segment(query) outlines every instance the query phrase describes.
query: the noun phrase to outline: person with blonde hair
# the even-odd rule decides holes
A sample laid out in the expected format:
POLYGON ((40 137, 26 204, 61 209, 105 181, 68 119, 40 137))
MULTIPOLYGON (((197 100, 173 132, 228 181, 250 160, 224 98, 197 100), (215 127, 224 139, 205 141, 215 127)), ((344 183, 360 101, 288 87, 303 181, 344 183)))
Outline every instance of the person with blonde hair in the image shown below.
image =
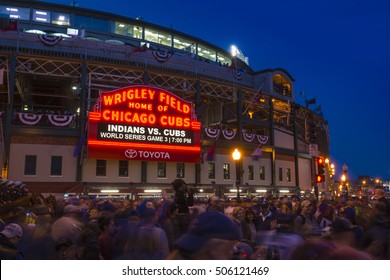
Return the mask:
POLYGON ((293 224, 293 228, 294 232, 300 234, 304 237, 307 238, 313 236, 318 236, 322 233, 320 227, 313 214, 313 209, 314 205, 312 204, 310 200, 305 200, 301 202, 301 212, 294 220, 293 224))

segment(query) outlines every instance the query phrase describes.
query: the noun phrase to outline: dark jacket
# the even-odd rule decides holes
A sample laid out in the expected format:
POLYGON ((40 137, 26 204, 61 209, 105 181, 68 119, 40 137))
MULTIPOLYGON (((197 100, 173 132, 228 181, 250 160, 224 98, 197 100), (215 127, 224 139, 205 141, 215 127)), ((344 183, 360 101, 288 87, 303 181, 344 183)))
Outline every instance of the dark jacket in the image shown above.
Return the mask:
POLYGON ((381 209, 382 207, 381 211, 385 212, 390 219, 390 200, 389 200, 384 197, 380 197, 382 198, 378 199, 378 203, 381 204, 381 209))
POLYGON ((271 230, 271 222, 276 220, 276 218, 272 212, 269 212, 265 218, 264 220, 261 215, 259 218, 255 226, 257 231, 262 230, 271 230))
POLYGON ((23 255, 9 239, 2 234, 0 234, 0 259, 3 260, 19 260, 24 259, 23 255))

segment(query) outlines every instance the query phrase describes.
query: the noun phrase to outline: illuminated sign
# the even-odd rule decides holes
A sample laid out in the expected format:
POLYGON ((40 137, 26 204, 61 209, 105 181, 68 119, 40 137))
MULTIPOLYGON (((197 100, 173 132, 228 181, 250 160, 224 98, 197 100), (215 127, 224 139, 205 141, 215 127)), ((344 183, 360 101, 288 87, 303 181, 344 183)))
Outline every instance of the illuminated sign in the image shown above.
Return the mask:
POLYGON ((184 100, 170 92, 160 88, 142 85, 137 85, 101 93, 93 111, 89 113, 88 124, 88 157, 95 158, 120 159, 125 160, 167 161, 180 162, 191 162, 198 163, 200 159, 200 129, 201 125, 197 120, 192 103, 184 100))

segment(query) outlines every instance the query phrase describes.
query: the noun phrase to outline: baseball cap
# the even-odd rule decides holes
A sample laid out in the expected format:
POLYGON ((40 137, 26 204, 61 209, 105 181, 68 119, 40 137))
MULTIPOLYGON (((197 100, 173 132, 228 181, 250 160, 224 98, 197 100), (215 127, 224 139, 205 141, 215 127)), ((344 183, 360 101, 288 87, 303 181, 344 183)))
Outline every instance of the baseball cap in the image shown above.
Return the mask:
POLYGON ((6 226, 5 227, 0 233, 7 237, 8 238, 12 238, 15 236, 21 237, 23 236, 23 232, 21 227, 17 224, 13 223, 11 223, 6 226))
POLYGON ((215 211, 209 211, 198 215, 194 220, 187 233, 183 234, 175 243, 176 247, 189 251, 195 251, 201 248, 208 240, 213 239, 235 240, 239 240, 239 232, 238 225, 236 224, 230 219, 225 215, 219 212, 215 211))

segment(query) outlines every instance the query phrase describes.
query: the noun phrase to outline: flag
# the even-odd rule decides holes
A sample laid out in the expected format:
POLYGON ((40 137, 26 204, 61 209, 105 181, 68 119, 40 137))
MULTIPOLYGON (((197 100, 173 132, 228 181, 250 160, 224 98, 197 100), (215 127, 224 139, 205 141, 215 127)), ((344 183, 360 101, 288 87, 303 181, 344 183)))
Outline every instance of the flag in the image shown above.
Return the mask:
POLYGON ((209 149, 206 156, 206 160, 208 161, 212 161, 214 160, 215 152, 215 145, 216 141, 214 141, 214 142, 209 149))
POLYGON ((262 92, 263 84, 265 83, 263 83, 260 88, 257 92, 252 100, 252 104, 253 102, 254 104, 259 102, 262 97, 262 92))
POLYGON ((258 103, 259 103, 259 102, 262 97, 262 91, 264 83, 264 81, 263 81, 257 92, 255 94, 250 101, 249 105, 247 107, 243 113, 244 116, 247 112, 249 108, 253 108, 254 105, 258 103))
POLYGON ((306 107, 311 104, 315 104, 316 102, 316 98, 312 98, 314 99, 306 100, 306 107))
POLYGON ((135 52, 146 52, 147 50, 147 45, 145 42, 142 46, 138 47, 137 47, 132 51, 135 52))
POLYGON ((262 144, 260 144, 254 151, 251 155, 252 160, 257 161, 260 157, 262 153, 262 144))
POLYGON ((4 68, 1 68, 0 71, 0 85, 3 85, 4 83, 4 68))
POLYGON ((18 22, 17 20, 13 20, 12 22, 12 20, 9 22, 11 23, 1 29, 4 31, 17 31, 18 29, 18 22))

